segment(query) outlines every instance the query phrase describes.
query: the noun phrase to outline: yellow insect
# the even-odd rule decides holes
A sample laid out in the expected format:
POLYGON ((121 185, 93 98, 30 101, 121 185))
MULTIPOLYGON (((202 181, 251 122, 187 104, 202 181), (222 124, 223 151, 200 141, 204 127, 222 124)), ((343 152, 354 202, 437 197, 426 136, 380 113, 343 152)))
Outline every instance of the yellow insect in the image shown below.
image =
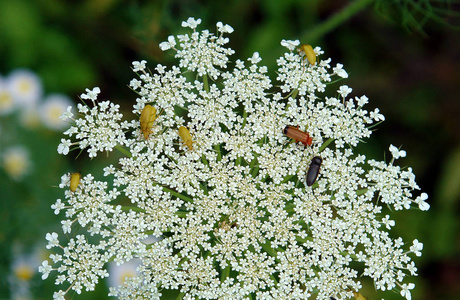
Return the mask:
POLYGON ((179 135, 182 139, 184 144, 190 149, 188 150, 192 150, 193 148, 192 143, 193 145, 194 141, 192 141, 192 137, 188 129, 184 126, 180 126, 179 129, 179 135))
POLYGON ((75 192, 80 182, 81 176, 81 174, 77 172, 75 173, 70 173, 70 190, 73 192, 75 192))
POLYGON ((300 50, 304 52, 306 56, 306 57, 311 65, 315 65, 316 63, 316 54, 313 49, 311 45, 303 44, 300 46, 300 50))
POLYGON ((353 290, 354 298, 357 300, 366 300, 366 298, 361 294, 357 292, 354 292, 353 290))
POLYGON ((156 110, 153 106, 149 105, 146 105, 142 111, 141 114, 140 118, 140 122, 141 130, 143 134, 145 139, 147 140, 151 132, 151 129, 156 118, 156 110))

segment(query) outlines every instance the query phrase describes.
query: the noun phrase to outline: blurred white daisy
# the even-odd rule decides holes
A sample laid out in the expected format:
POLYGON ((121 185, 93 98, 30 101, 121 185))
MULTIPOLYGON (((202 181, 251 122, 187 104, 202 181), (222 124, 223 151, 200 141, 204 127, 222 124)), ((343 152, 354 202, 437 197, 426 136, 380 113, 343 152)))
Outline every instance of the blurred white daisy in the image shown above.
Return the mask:
POLYGON ((30 287, 31 286, 30 282, 33 277, 37 272, 40 264, 40 258, 41 258, 39 254, 43 252, 41 248, 37 248, 30 252, 25 252, 22 246, 15 245, 13 253, 13 258, 11 266, 11 272, 8 277, 11 295, 11 299, 15 300, 19 300, 34 299, 30 287))
POLYGON ((42 95, 42 83, 39 77, 34 73, 28 70, 24 69, 17 69, 10 73, 5 82, 8 88, 12 94, 15 102, 20 108, 28 107, 33 106, 38 102, 42 95))
POLYGON ((40 126, 41 122, 37 106, 34 104, 35 105, 27 106, 20 110, 19 123, 23 126, 30 129, 35 128, 40 126))
POLYGON ((31 166, 31 162, 28 150, 21 146, 14 146, 6 149, 3 155, 3 166, 6 172, 11 178, 15 180, 19 180, 26 174, 27 174, 31 166))
POLYGON ((0 115, 4 115, 8 114, 12 112, 14 108, 14 101, 13 96, 9 90, 3 78, 0 78, 0 115))
POLYGON ((66 112, 67 108, 73 104, 71 100, 67 96, 60 94, 51 94, 45 98, 44 102, 40 105, 39 110, 39 116, 44 126, 50 129, 55 130, 61 130, 70 127, 68 123, 59 117, 65 112, 66 112))
POLYGON ((108 281, 109 286, 112 287, 120 286, 124 285, 125 279, 133 277, 137 275, 136 268, 141 264, 141 260, 137 259, 132 260, 124 263, 120 265, 113 261, 108 264, 108 270, 109 274, 108 281))

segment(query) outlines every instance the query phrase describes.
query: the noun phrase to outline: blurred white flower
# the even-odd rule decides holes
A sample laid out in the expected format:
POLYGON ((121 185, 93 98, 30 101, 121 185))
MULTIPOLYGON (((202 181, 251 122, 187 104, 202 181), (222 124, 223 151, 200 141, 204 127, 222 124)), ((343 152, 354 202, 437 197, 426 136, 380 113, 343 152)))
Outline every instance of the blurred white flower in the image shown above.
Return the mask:
POLYGON ((34 107, 42 96, 42 83, 40 78, 36 74, 29 70, 23 69, 17 69, 12 71, 6 79, 6 83, 9 89, 13 96, 15 102, 19 109, 23 109, 29 107, 34 107))
POLYGON ((8 277, 8 281, 10 286, 11 298, 13 300, 19 300, 34 299, 31 290, 31 281, 37 272, 40 264, 40 255, 43 251, 41 247, 39 248, 35 247, 31 249, 30 244, 27 248, 20 245, 14 245, 13 250, 13 259, 11 265, 11 272, 8 277))
POLYGON ((4 168, 6 172, 12 179, 16 180, 20 180, 28 173, 30 169, 32 164, 28 150, 22 146, 12 146, 4 150, 2 159, 2 163, 4 168))
POLYGON ((15 106, 15 104, 13 96, 3 78, 0 78, 0 115, 5 115, 10 113, 14 110, 15 106))
POLYGON ((30 281, 30 280, 35 273, 36 273, 38 269, 37 270, 38 265, 33 261, 29 258, 23 256, 21 257, 16 257, 12 264, 12 270, 14 275, 18 280, 25 281, 30 281))
POLYGON ((38 106, 35 106, 40 103, 39 101, 36 105, 24 107, 23 108, 19 110, 19 121, 22 126, 27 128, 32 129, 39 127, 40 127, 41 123, 38 106))
POLYGON ((67 96, 60 94, 52 94, 48 95, 40 105, 39 110, 39 115, 42 122, 47 128, 54 130, 61 130, 69 127, 69 123, 65 121, 60 118, 62 114, 66 112, 68 107, 72 106, 72 102, 67 96))
POLYGON ((108 271, 109 275, 108 280, 109 287, 114 287, 121 286, 125 284, 125 279, 136 276, 138 274, 136 268, 141 264, 141 260, 137 259, 133 259, 120 265, 114 262, 110 262, 108 265, 108 271))

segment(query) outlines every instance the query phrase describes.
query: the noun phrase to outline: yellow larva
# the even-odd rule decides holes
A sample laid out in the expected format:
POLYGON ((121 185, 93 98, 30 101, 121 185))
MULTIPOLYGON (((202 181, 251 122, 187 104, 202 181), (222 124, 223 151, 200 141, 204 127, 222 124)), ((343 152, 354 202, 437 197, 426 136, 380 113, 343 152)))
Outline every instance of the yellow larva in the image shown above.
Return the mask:
POLYGON ((316 63, 316 54, 313 49, 311 45, 304 44, 300 46, 300 50, 304 52, 306 56, 306 57, 311 65, 315 65, 316 63))
POLYGON ((143 134, 145 139, 147 140, 151 132, 151 129, 156 118, 156 110, 153 106, 149 105, 146 105, 142 111, 141 114, 140 118, 140 122, 141 130, 143 134))
POLYGON ((70 190, 73 192, 75 192, 80 182, 81 176, 81 174, 77 172, 75 173, 70 173, 70 190))

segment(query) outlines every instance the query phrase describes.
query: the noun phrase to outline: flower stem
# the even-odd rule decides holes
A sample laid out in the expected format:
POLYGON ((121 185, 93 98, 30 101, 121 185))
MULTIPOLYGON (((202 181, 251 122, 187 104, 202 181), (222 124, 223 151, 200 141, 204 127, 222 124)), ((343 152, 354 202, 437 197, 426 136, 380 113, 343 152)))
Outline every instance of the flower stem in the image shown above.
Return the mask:
POLYGON ((247 118, 247 112, 245 109, 243 112, 243 122, 241 128, 244 128, 246 124, 247 118))
POLYGON ((222 155, 220 145, 214 145, 214 147, 213 145, 214 149, 217 153, 217 161, 221 161, 222 157, 222 155))
POLYGON ((227 266, 222 270, 221 275, 221 282, 224 282, 226 278, 228 278, 230 274, 230 266, 227 266))
POLYGON ((163 187, 163 191, 169 193, 174 196, 187 202, 193 203, 193 199, 185 196, 179 193, 165 187, 163 187))
POLYGON ((124 211, 128 211, 126 212, 132 211, 141 212, 145 213, 146 211, 143 209, 136 206, 123 206, 125 205, 121 206, 121 209, 124 211))
POLYGON ((207 92, 209 92, 209 89, 208 78, 206 74, 204 75, 203 76, 203 80, 204 90, 207 92))
POLYGON ((175 213, 178 217, 183 218, 187 216, 188 212, 184 211, 176 211, 175 213))
POLYGON ((298 93, 298 89, 296 89, 292 92, 291 97, 291 98, 295 99, 296 98, 298 93))
POLYGON ((274 258, 275 258, 275 261, 279 262, 279 260, 277 258, 277 254, 276 250, 272 249, 270 245, 270 242, 266 242, 265 244, 261 244, 260 242, 261 247, 265 250, 265 252, 274 258))
POLYGON ((325 141, 319 149, 318 152, 321 152, 335 139, 331 138, 330 138, 326 141, 325 141))
POLYGON ((116 145, 115 148, 120 152, 126 156, 128 157, 132 157, 132 156, 131 152, 122 146, 120 145, 116 145))
POLYGON ((316 41, 328 33, 336 28, 368 6, 374 0, 355 0, 332 16, 325 21, 309 30, 300 39, 308 43, 312 43, 312 41, 316 41))

